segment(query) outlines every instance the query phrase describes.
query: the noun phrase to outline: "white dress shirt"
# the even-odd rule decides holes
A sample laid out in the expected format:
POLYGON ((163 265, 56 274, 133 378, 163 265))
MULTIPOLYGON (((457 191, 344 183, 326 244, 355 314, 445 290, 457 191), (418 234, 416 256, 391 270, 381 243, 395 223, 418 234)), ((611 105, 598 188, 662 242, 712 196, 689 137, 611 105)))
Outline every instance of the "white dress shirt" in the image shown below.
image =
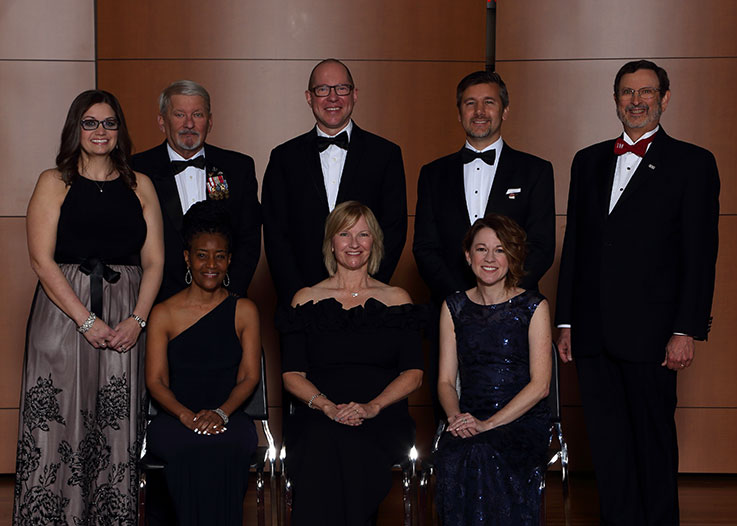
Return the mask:
MULTIPOLYGON (((206 200, 206 176, 205 169, 201 169, 193 166, 189 166, 183 171, 175 175, 175 179, 182 209, 184 215, 194 203, 206 200)), ((167 148, 170 161, 188 161, 184 158, 171 148, 167 142, 167 148)), ((193 159, 200 156, 204 157, 204 146, 193 156, 189 159, 193 159)))
MULTIPOLYGON (((631 152, 628 152, 618 156, 614 176, 610 199, 609 209, 609 213, 611 213, 639 165, 643 158, 631 152)), ((659 130, 659 125, 653 130, 649 131, 639 138, 637 142, 652 136, 659 130)), ((625 131, 622 136, 625 142, 630 145, 635 144, 625 131)), ((652 144, 651 142, 647 147, 648 150, 652 144)))
MULTIPOLYGON (((343 170, 347 153, 347 150, 341 148, 335 145, 331 144, 324 151, 319 153, 329 209, 331 212, 335 207, 343 170)), ((352 131, 352 120, 349 120, 348 124, 342 129, 334 135, 329 135, 325 133, 318 127, 316 127, 318 136, 331 138, 336 136, 345 131, 348 135, 349 141, 352 131)))
POLYGON ((480 159, 476 159, 469 163, 463 165, 464 177, 464 185, 467 208, 471 225, 479 218, 484 216, 500 157, 503 145, 502 137, 481 151, 472 147, 467 140, 465 147, 475 152, 484 152, 494 149, 496 153, 495 161, 493 165, 489 165, 480 159))

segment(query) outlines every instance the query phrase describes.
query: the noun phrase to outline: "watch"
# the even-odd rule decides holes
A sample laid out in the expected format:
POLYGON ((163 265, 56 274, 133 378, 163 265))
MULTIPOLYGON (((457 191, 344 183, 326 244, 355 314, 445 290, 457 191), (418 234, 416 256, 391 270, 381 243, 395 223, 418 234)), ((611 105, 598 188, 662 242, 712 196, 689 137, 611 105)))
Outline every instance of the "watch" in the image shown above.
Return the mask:
POLYGON ((130 316, 131 317, 137 322, 142 329, 145 328, 147 323, 146 320, 132 313, 130 316))

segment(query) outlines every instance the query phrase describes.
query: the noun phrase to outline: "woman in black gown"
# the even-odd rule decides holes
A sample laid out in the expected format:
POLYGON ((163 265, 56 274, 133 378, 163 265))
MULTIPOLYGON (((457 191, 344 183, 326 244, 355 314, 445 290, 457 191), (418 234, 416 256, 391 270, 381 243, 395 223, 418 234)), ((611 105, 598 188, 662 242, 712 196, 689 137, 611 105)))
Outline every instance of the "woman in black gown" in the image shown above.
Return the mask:
POLYGON ((116 98, 108 92, 92 90, 81 93, 72 103, 62 133, 56 168, 41 173, 27 210, 27 231, 31 264, 39 279, 28 325, 22 389, 13 523, 17 525, 62 524, 134 524, 136 515, 137 475, 135 467, 143 431, 141 404, 143 397, 143 327, 161 282, 163 255, 161 217, 155 189, 147 176, 133 172, 128 165, 131 145, 122 111, 116 98))
POLYGON ((549 437, 549 415, 546 401, 551 373, 552 343, 547 299, 537 292, 520 289, 516 285, 522 276, 525 251, 525 233, 515 222, 504 216, 491 214, 476 221, 464 240, 466 258, 477 279, 477 287, 450 295, 442 306, 440 325, 440 371, 438 387, 439 398, 448 418, 448 432, 440 442, 437 457, 438 489, 438 506, 444 526, 467 525, 533 525, 539 522, 540 484, 544 471, 549 437), (456 389, 457 373, 460 373, 460 403, 456 389))
POLYGON ((152 453, 166 462, 165 474, 168 490, 173 502, 179 526, 241 526, 243 519, 243 500, 247 486, 250 458, 257 445, 257 436, 253 422, 240 408, 260 381, 260 331, 258 311, 253 302, 229 293, 225 287, 229 281, 227 271, 231 258, 231 235, 227 211, 215 201, 203 201, 193 205, 184 216, 183 233, 186 248, 184 256, 188 269, 186 279, 190 286, 156 306, 152 311, 146 353, 146 383, 151 395, 163 409, 151 422, 147 430, 148 448, 152 453))
POLYGON ((330 526, 335 525, 366 526, 391 487, 391 465, 409 453, 414 440, 414 424, 409 415, 406 398, 421 385, 422 359, 419 331, 422 317, 404 289, 389 286, 370 277, 378 268, 383 252, 382 233, 373 213, 360 203, 349 201, 337 205, 326 221, 323 255, 330 277, 314 286, 299 290, 293 299, 293 307, 279 323, 283 345, 283 379, 286 390, 303 403, 289 420, 286 434, 287 466, 294 488, 292 523, 296 526, 313 525, 330 526))

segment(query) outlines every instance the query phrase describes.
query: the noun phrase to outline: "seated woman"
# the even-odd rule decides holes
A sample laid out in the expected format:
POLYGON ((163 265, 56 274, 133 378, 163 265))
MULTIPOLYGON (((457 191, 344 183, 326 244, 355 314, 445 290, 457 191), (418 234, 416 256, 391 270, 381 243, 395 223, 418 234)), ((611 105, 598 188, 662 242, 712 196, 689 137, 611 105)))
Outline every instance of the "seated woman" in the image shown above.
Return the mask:
POLYGON ((448 418, 448 433, 441 439, 436 461, 438 480, 438 506, 443 525, 531 525, 539 522, 540 482, 543 475, 549 438, 549 413, 545 398, 548 393, 551 371, 552 347, 548 303, 539 292, 521 290, 516 286, 522 276, 525 253, 525 233, 513 220, 501 215, 491 214, 476 221, 464 239, 464 248, 467 261, 476 277, 477 285, 468 291, 457 292, 447 298, 442 307, 440 323, 440 354, 438 395, 448 418), (460 376, 461 393, 460 404, 456 388, 457 372, 460 376))
POLYGON ((184 256, 188 268, 186 277, 189 287, 154 307, 150 318, 146 354, 146 383, 151 395, 163 409, 150 423, 147 434, 149 451, 166 462, 165 475, 179 525, 242 525, 243 500, 247 486, 250 458, 257 445, 257 436, 253 422, 240 408, 260 381, 260 328, 257 308, 250 300, 238 298, 227 291, 231 238, 227 212, 215 202, 203 201, 192 206, 184 217, 183 232, 186 248, 184 256))
POLYGON ((354 200, 337 205, 326 221, 323 254, 330 277, 312 287, 299 290, 293 300, 293 306, 279 323, 283 347, 283 382, 287 391, 303 402, 286 424, 287 467, 294 487, 292 523, 296 526, 367 525, 391 487, 391 465, 407 455, 414 441, 414 423, 408 413, 406 398, 421 385, 423 360, 420 339, 422 310, 412 304, 406 290, 379 282, 369 276, 378 270, 383 253, 383 235, 375 217, 369 208, 354 200))

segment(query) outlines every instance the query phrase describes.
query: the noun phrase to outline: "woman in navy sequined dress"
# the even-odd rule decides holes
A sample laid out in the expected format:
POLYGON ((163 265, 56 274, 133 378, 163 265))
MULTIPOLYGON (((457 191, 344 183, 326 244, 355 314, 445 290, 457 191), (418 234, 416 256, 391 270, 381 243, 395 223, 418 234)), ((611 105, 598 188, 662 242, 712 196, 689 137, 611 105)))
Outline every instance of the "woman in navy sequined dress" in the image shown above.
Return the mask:
POLYGON ((550 381, 552 353, 548 301, 539 293, 518 288, 525 254, 525 234, 517 224, 504 216, 492 214, 475 222, 464 240, 466 258, 477 279, 477 287, 448 296, 442 308, 440 326, 440 373, 438 387, 439 397, 448 419, 448 431, 441 440, 437 454, 438 492, 438 508, 444 525, 533 525, 539 521, 540 487, 549 439, 549 416, 546 400, 550 381), (459 372, 461 389, 460 401, 455 387, 459 372))

